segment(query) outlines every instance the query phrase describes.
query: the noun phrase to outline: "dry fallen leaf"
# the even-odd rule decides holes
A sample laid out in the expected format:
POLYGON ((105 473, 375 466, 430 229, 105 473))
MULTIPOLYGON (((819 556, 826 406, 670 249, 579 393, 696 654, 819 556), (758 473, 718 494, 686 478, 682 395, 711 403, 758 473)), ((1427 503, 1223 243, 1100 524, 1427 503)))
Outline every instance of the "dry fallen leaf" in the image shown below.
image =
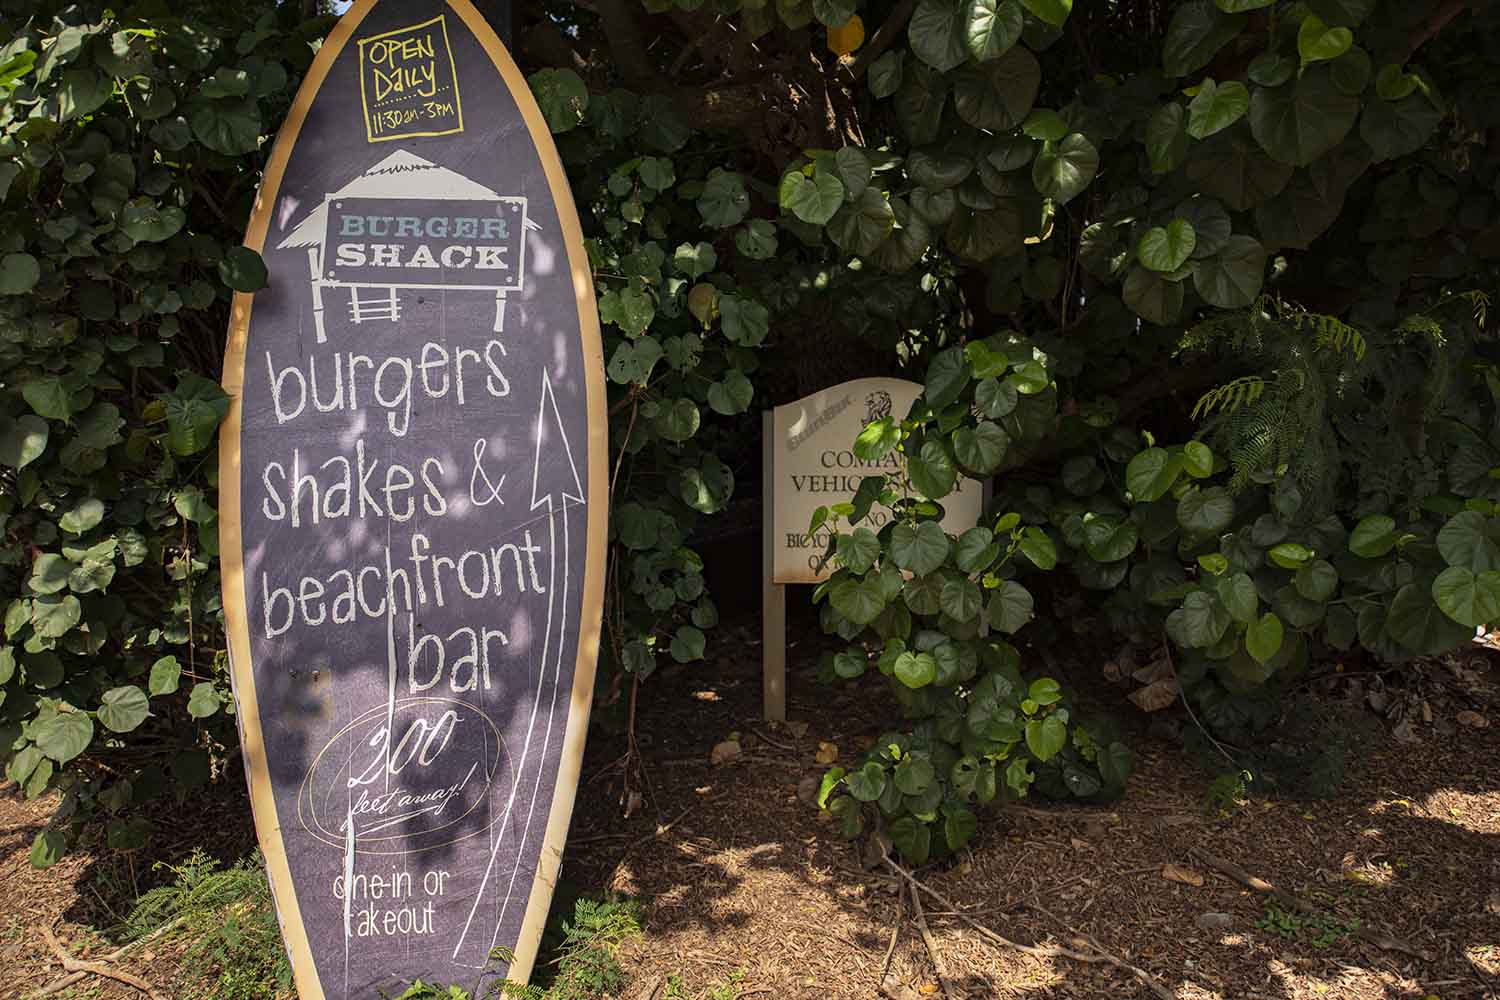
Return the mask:
POLYGON ((830 764, 837 760, 839 751, 836 744, 829 742, 820 742, 818 751, 815 755, 815 762, 819 764, 830 764))
POLYGON ((940 988, 938 984, 929 982, 919 987, 919 992, 924 995, 932 995, 937 994, 940 988))
POLYGON ((721 764, 738 757, 741 752, 741 744, 736 740, 727 740, 715 745, 711 752, 711 762, 715 764, 721 764))
POLYGON ((1138 682, 1149 685, 1155 682, 1176 677, 1171 665, 1166 659, 1160 659, 1134 670, 1131 675, 1138 682))
POLYGON ((1457 713, 1455 718, 1458 723, 1465 726, 1481 729, 1488 727, 1489 721, 1485 716, 1475 711, 1469 710, 1465 710, 1457 713))
POLYGON ((1076 851, 1082 851, 1091 849, 1091 845, 1086 841, 1075 837, 1070 839, 1070 846, 1076 851))
POLYGON ((1129 699, 1144 711, 1151 712, 1162 710, 1173 705, 1177 701, 1178 687, 1175 678, 1170 677, 1157 680, 1128 694, 1129 699))
POLYGON ((1161 875, 1164 879, 1195 887, 1201 887, 1204 883, 1204 877, 1201 873, 1185 867, 1169 863, 1163 866, 1161 875))

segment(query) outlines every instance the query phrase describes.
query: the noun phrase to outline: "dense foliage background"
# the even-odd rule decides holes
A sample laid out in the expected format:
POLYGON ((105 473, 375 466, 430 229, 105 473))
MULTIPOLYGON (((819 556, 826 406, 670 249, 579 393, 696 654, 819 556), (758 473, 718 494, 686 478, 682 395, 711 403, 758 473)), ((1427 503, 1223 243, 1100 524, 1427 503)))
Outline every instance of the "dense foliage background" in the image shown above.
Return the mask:
MULTIPOLYGON (((1334 657, 1395 663, 1454 647, 1500 614, 1500 353, 1486 319, 1499 255, 1500 16, 1491 2, 1374 0, 1089 2, 1043 0, 586 0, 516 4, 514 46, 564 154, 589 237, 611 382, 612 516, 603 697, 647 680, 659 662, 701 660, 720 616, 706 588, 701 541, 741 516, 731 498, 757 467, 754 412, 853 376, 903 372, 927 386, 913 410, 867 427, 856 448, 870 460, 903 449, 906 472, 865 479, 857 496, 829 509, 836 574, 818 591, 825 627, 851 643, 826 665, 831 676, 887 673, 909 720, 849 773, 829 772, 822 797, 851 835, 874 824, 917 861, 965 843, 984 804, 1029 793, 1098 797, 1123 789, 1131 751, 1036 670, 1059 643, 1137 651, 1140 709, 1188 708, 1196 737, 1234 764, 1295 705, 1306 675, 1334 657), (935 524, 959 476, 994 479, 996 498, 980 527, 953 539, 935 524), (895 514, 878 533, 864 519, 876 504, 895 514)), ((64 790, 58 822, 36 840, 33 862, 47 864, 66 846, 67 819, 108 811, 110 843, 126 848, 150 833, 142 802, 236 773, 216 557, 214 432, 229 403, 217 386, 230 290, 261 287, 265 268, 238 246, 272 136, 332 19, 292 4, 0 2, 0 601, 0 760, 29 794, 64 790)))

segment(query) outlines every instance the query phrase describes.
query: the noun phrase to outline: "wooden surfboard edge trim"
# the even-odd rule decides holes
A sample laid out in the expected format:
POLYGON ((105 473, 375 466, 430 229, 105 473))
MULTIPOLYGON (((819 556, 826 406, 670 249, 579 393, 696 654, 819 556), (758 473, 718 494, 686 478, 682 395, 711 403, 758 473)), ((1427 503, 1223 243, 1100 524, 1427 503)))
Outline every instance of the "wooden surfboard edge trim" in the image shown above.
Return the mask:
MULTIPOLYGON (((230 397, 230 406, 219 435, 221 590, 230 654, 230 671, 259 847, 266 867, 299 1000, 326 1000, 290 871, 270 776, 255 687, 243 570, 240 474, 241 466, 241 410, 247 345, 254 294, 235 293, 221 385, 230 397)), ((264 172, 243 245, 261 253, 284 173, 309 111, 334 62, 377 0, 357 0, 331 30, 301 85, 276 138, 264 172)))
MULTIPOLYGON (((445 0, 479 41, 504 80, 523 118, 547 178, 562 227, 578 309, 589 428, 587 551, 573 686, 558 775, 536 872, 508 977, 523 984, 529 979, 549 910, 574 806, 591 706, 600 636, 602 605, 607 538, 608 482, 608 432, 603 352, 592 279, 574 200, 551 134, 523 76, 489 24, 467 0, 445 0)), ((292 880, 269 773, 254 683, 243 575, 240 480, 241 402, 253 293, 235 293, 222 384, 232 401, 221 430, 219 462, 221 570, 233 685, 259 844, 266 863, 300 1000, 325 1000, 292 880)), ((283 175, 310 108, 331 67, 377 0, 356 0, 331 31, 305 78, 274 143, 243 245, 262 252, 283 175)))
POLYGON ((580 775, 592 700, 600 638, 607 548, 608 478, 608 422, 603 350, 592 275, 572 191, 549 128, 525 78, 491 26, 469 0, 445 0, 484 47, 515 100, 547 178, 562 230, 578 308, 589 432, 587 497, 586 562, 573 685, 558 772, 537 868, 507 978, 523 984, 529 980, 545 926, 566 843, 580 775))

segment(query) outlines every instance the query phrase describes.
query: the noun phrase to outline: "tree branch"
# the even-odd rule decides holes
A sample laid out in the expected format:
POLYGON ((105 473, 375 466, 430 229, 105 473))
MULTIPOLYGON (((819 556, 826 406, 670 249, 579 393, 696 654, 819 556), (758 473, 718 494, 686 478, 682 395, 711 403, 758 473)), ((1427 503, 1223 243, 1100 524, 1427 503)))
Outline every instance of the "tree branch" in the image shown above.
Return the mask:
MULTIPOLYGON (((132 941, 99 959, 100 964, 117 961, 127 953, 162 936, 183 923, 185 918, 180 916, 154 929, 148 934, 132 941)), ((30 995, 35 1000, 55 994, 82 980, 93 972, 81 970, 69 972, 64 976, 49 983, 30 995)))
POLYGON ((734 84, 713 88, 691 87, 681 88, 674 93, 678 107, 682 110, 684 117, 696 127, 707 129, 740 128, 763 117, 767 109, 766 93, 759 84, 734 84))
POLYGON ((59 961, 65 972, 90 974, 109 979, 128 985, 145 994, 152 1000, 163 1000, 162 996, 155 990, 153 986, 141 978, 130 973, 112 967, 100 962, 83 961, 74 957, 64 949, 50 927, 42 926, 41 932, 47 944, 59 961))
POLYGON ((660 77, 651 62, 640 24, 636 18, 637 0, 597 0, 595 6, 608 42, 611 60, 626 84, 632 88, 646 92, 661 90, 660 77))
POLYGON ((1449 0, 1436 8, 1410 39, 1399 64, 1404 65, 1421 46, 1441 32, 1447 25, 1470 5, 1468 0, 1449 0))
POLYGON ((851 68, 851 72, 856 79, 862 77, 870 65, 884 53, 902 33, 916 6, 916 0, 902 0, 860 52, 851 68))

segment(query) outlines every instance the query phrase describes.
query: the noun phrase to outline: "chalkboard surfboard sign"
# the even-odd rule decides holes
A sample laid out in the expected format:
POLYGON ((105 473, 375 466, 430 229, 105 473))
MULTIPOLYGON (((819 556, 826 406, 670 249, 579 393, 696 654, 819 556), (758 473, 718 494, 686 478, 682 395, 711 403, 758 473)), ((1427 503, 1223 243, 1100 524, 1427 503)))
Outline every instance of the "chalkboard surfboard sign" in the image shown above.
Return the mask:
POLYGON ((245 243, 265 257, 269 286, 235 299, 223 382, 233 401, 220 438, 221 550, 231 669, 255 820, 301 1000, 375 1000, 419 979, 473 987, 500 975, 525 981, 535 958, 572 811, 592 693, 603 589, 607 494, 604 368, 593 289, 575 206, 548 129, 521 73, 469 0, 357 0, 325 41, 274 144, 245 243))

